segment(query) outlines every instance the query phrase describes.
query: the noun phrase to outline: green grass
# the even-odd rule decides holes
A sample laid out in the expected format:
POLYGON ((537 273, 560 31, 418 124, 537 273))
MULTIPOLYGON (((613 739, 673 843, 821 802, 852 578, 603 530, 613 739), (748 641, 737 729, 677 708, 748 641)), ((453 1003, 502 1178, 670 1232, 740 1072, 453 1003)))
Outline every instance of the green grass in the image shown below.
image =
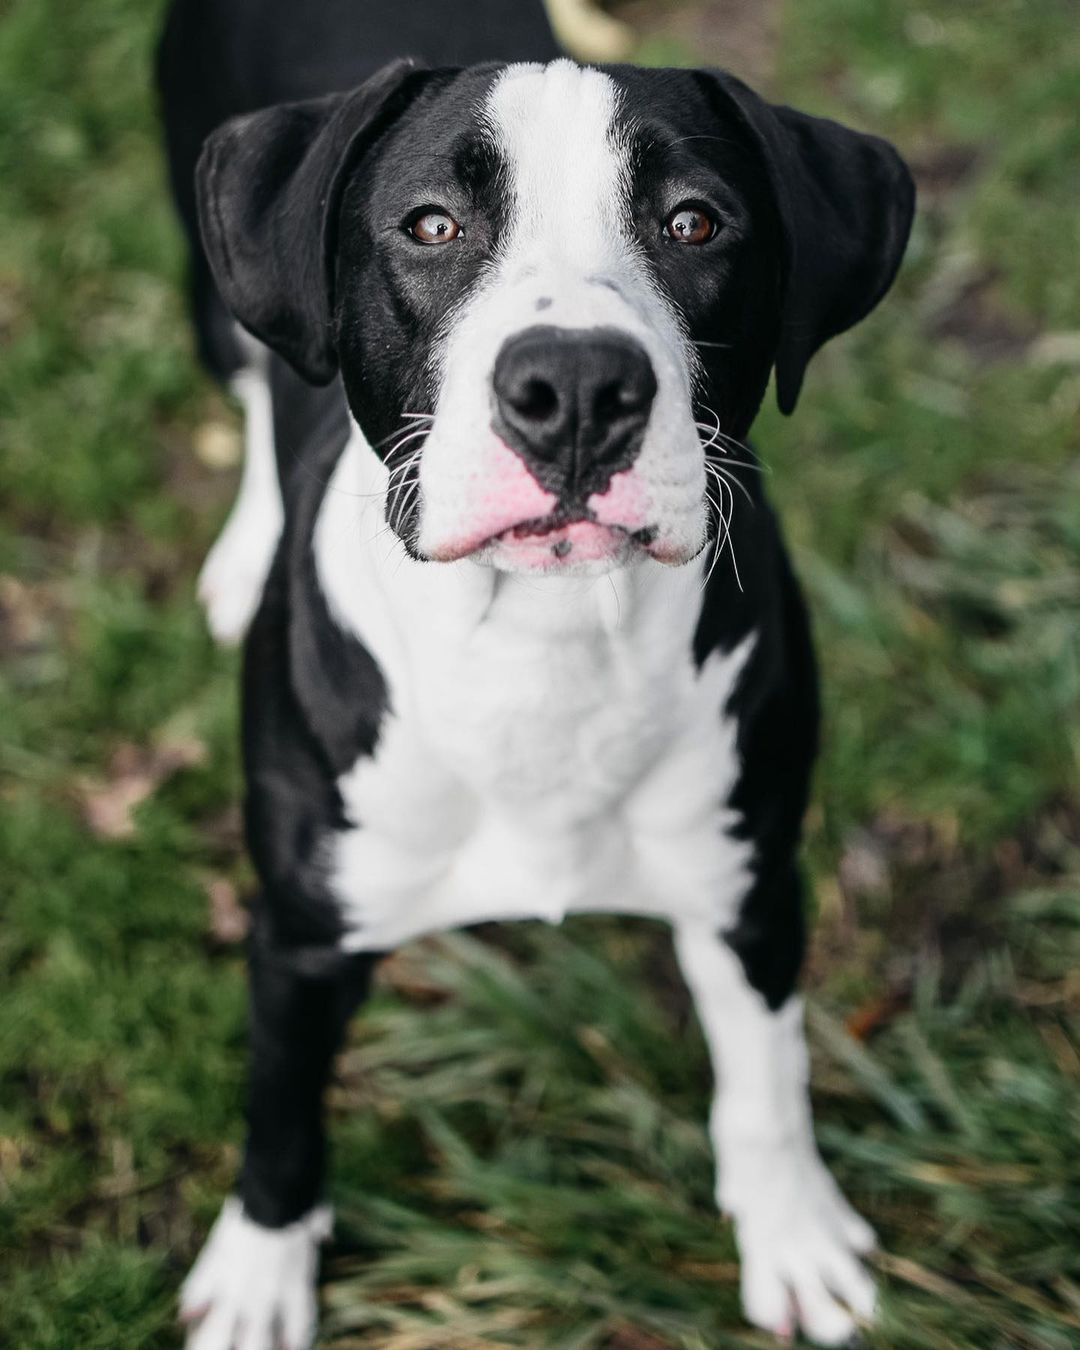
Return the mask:
MULTIPOLYGON (((820 1142, 846 1189, 883 1235, 884 1321, 871 1346, 1058 1349, 1080 1344, 1080 337, 1080 26, 1067 0, 945 0, 921 12, 897 0, 800 0, 785 10, 777 85, 788 99, 895 137, 926 186, 914 243, 897 288, 876 316, 817 360, 795 420, 764 412, 757 434, 811 600, 825 666, 827 730, 806 851, 819 918, 808 978, 820 1142)), ((160 7, 130 0, 7 0, 0 15, 0 924, 0 1342, 28 1350, 171 1346, 174 1291, 234 1173, 240 1126, 245 1001, 239 948, 211 925, 207 883, 250 884, 238 841, 235 659, 212 650, 192 600, 194 570, 220 522, 232 484, 195 454, 232 416, 194 366, 179 288, 183 257, 163 185, 146 71, 160 7), (87 828, 86 804, 138 748, 179 744, 199 750, 137 810, 133 833, 108 839, 87 828)), ((731 1233, 711 1214, 705 1055, 659 928, 583 920, 420 944, 391 963, 343 1061, 333 1103, 339 1240, 326 1268, 326 1337, 335 1345, 651 1349, 764 1344, 740 1324, 731 1233)), ((662 22, 659 10, 645 54, 679 55, 662 22)))

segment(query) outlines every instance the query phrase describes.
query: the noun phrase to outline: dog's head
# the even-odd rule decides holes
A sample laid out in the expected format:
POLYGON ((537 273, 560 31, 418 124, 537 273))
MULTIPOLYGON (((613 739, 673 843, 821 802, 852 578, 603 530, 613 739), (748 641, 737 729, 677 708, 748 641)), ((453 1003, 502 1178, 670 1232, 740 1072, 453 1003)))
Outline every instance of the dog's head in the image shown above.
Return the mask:
POLYGON ((199 166, 200 211, 206 248, 221 292, 239 321, 317 384, 341 374, 354 417, 388 467, 386 518, 414 557, 441 561, 470 556, 503 568, 605 570, 640 554, 679 564, 698 554, 709 532, 708 459, 748 431, 775 365, 779 406, 791 412, 813 352, 868 313, 890 285, 905 247, 913 208, 913 183, 897 154, 881 140, 765 102, 727 73, 583 67, 563 62, 431 72, 405 62, 389 67, 355 92, 268 110, 229 122, 209 139, 199 166))

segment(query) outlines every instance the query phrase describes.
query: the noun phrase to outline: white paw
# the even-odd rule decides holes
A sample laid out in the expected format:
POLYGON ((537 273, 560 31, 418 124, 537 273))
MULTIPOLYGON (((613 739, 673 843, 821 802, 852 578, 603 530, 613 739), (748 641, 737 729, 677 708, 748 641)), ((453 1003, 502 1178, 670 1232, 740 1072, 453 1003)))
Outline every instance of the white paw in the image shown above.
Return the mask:
POLYGON ((259 604, 275 551, 282 523, 279 503, 270 497, 267 501, 246 501, 231 514, 221 534, 208 555, 198 578, 198 596, 206 611, 209 628, 216 641, 223 645, 233 645, 242 640, 259 604))
POLYGON ((245 1217, 240 1201, 234 1197, 226 1201, 204 1247, 180 1291, 180 1318, 188 1327, 186 1350, 305 1350, 313 1344, 317 1322, 316 1282, 319 1244, 331 1234, 332 1218, 328 1207, 315 1208, 298 1221, 282 1229, 268 1229, 245 1217))
POLYGON ((847 1203, 813 1147, 734 1150, 732 1184, 721 1183, 720 1205, 733 1215, 741 1260, 741 1290, 744 1313, 750 1322, 787 1340, 800 1328, 807 1339, 824 1346, 844 1345, 855 1337, 859 1329, 874 1320, 876 1289, 860 1259, 876 1245, 873 1230, 847 1203))

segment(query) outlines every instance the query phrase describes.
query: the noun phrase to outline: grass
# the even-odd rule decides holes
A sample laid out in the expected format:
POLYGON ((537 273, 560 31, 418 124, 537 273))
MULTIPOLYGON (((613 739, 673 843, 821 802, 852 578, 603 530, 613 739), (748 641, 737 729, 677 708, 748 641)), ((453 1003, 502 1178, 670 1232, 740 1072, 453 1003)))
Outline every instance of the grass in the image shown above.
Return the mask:
MULTIPOLYGON (((828 729, 807 842, 818 926, 808 978, 820 1141, 843 1184, 883 1235, 884 1321, 872 1347, 1070 1347, 1080 1343, 1080 499, 1080 131, 1080 29, 1067 0, 944 0, 922 12, 896 0, 800 0, 783 14, 777 86, 788 99, 894 136, 919 171, 923 209, 899 287, 875 318, 819 358, 794 421, 763 412, 757 433, 812 604, 825 666, 828 729)), ((182 254, 163 186, 146 70, 159 7, 130 0, 6 0, 0 32, 0 865, 0 1342, 27 1350, 175 1346, 174 1291, 234 1173, 240 1126, 244 1000, 235 899, 251 882, 238 840, 235 659, 212 649, 192 599, 192 577, 228 503, 234 416, 195 368, 179 290, 182 254), (128 827, 122 797, 142 796, 128 827)), ((659 928, 579 919, 558 931, 531 926, 416 945, 387 964, 373 1007, 359 1022, 333 1097, 339 1240, 325 1272, 326 1337, 332 1345, 648 1349, 762 1345, 740 1322, 731 1234, 711 1213, 704 1053, 659 928)), ((645 58, 685 56, 668 24, 686 5, 653 6, 645 58)))

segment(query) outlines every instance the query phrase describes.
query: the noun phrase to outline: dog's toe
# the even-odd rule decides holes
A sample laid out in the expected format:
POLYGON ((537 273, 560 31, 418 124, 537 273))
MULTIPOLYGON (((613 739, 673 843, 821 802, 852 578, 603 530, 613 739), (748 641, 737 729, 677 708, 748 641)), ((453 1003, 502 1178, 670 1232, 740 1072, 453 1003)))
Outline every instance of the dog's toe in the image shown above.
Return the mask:
POLYGON ((322 1207, 282 1229, 269 1229, 248 1220, 236 1198, 228 1200, 180 1294, 180 1318, 188 1327, 185 1350, 305 1350, 313 1344, 317 1323, 316 1280, 319 1245, 329 1234, 329 1212, 322 1207))
POLYGON ((200 1320, 189 1329, 185 1344, 185 1350, 231 1350, 234 1345, 235 1317, 235 1309, 224 1302, 212 1306, 200 1320))
POLYGON ((758 1173, 758 1183, 736 1208, 736 1233, 742 1261, 741 1289, 745 1316, 754 1324, 788 1340, 798 1327, 812 1342, 824 1346, 846 1345, 857 1337, 859 1327, 873 1322, 876 1308, 876 1288, 859 1256, 875 1244, 873 1230, 851 1209, 816 1154, 805 1153, 793 1167, 793 1159, 775 1158, 773 1166, 758 1173))
MULTIPOLYGON (((800 1254, 788 1252, 755 1255, 749 1252, 743 1257, 742 1296, 744 1312, 749 1321, 784 1340, 792 1339, 797 1326, 814 1343, 823 1346, 845 1346, 857 1336, 858 1320, 872 1320, 875 1298, 872 1281, 858 1268, 844 1272, 844 1279, 829 1278, 824 1271, 817 1252, 800 1254)), ((824 1265, 831 1268, 836 1263, 830 1258, 824 1265)))
POLYGON ((784 1340, 790 1340, 794 1336, 795 1320, 792 1299, 787 1284, 772 1261, 759 1259, 748 1250, 743 1256, 741 1272, 741 1296, 744 1313, 748 1321, 784 1340))
POLYGON ((808 1338, 820 1346, 845 1346, 857 1336, 857 1325, 850 1313, 833 1297, 812 1264, 791 1276, 800 1327, 808 1338))
POLYGON ((862 1256, 869 1255, 877 1246, 877 1236, 873 1228, 840 1196, 842 1207, 839 1220, 844 1239, 853 1251, 862 1256))

